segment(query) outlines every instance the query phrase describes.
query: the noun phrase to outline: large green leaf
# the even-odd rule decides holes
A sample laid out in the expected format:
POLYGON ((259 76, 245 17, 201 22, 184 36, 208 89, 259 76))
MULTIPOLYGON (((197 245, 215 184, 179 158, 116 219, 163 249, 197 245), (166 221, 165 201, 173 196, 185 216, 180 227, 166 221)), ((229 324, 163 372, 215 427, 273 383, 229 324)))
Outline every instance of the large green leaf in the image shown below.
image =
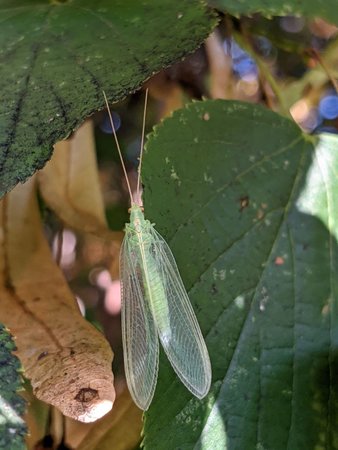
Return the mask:
POLYGON ((320 138, 305 136, 293 122, 261 107, 249 104, 219 100, 193 103, 159 125, 149 140, 144 162, 145 213, 168 240, 174 254, 209 348, 213 371, 213 384, 209 395, 203 402, 193 398, 177 379, 165 357, 161 356, 159 381, 153 402, 146 416, 144 431, 144 445, 146 449, 200 449, 263 450, 338 449, 337 407, 338 381, 338 320, 337 309, 338 287, 338 140, 336 136, 324 135, 320 138))
POLYGON ((53 143, 66 137, 89 115, 103 107, 102 88, 106 91, 108 99, 119 100, 136 89, 155 72, 179 59, 196 48, 208 35, 216 23, 200 0, 147 0, 143 1, 133 0, 65 0, 61 1, 33 0, 0 0, 0 88, 1 92, 0 115, 0 196, 41 168, 51 156, 53 143))
POLYGON ((21 386, 20 361, 11 353, 15 350, 15 346, 10 335, 6 329, 0 323, 0 450, 21 450, 26 448, 24 440, 27 431, 26 426, 22 418, 25 410, 25 400, 17 393, 21 386))
POLYGON ((338 15, 337 0, 331 0, 320 1, 316 0, 289 0, 287 1, 275 0, 209 0, 209 4, 234 15, 250 15, 254 13, 260 13, 268 17, 273 16, 298 15, 308 17, 321 17, 332 23, 338 24, 338 15))

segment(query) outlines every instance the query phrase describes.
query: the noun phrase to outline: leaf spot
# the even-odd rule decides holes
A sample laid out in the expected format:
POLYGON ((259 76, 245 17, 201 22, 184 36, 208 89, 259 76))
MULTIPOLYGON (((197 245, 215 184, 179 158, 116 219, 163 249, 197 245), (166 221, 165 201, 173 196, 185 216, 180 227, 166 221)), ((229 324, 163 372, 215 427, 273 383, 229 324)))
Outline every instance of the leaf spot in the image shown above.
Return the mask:
POLYGON ((178 175, 175 170, 174 166, 172 166, 171 171, 171 176, 170 174, 171 179, 172 179, 178 182, 178 186, 182 185, 181 184, 181 181, 178 175))
POLYGON ((249 196, 244 196, 240 198, 240 212, 241 212, 246 208, 249 206, 249 196))
POLYGON ((209 177, 205 171, 204 174, 204 180, 206 183, 213 184, 214 181, 212 177, 210 175, 209 177))
POLYGON ((279 256, 278 255, 275 259, 275 265, 283 265, 284 263, 285 262, 283 257, 279 256))
POLYGON ((221 281, 225 280, 226 276, 226 271, 225 269, 221 269, 218 271, 215 267, 213 270, 213 279, 215 280, 220 279, 221 281))
POLYGON ((245 297, 243 295, 239 295, 241 296, 236 297, 234 301, 235 305, 240 309, 243 309, 245 304, 245 297))

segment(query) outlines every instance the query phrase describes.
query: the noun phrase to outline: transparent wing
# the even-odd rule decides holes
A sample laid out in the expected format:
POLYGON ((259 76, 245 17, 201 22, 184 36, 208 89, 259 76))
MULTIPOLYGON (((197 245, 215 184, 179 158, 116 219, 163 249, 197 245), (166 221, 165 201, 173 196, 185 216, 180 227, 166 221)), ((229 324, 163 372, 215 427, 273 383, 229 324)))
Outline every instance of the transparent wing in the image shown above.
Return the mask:
POLYGON ((143 271, 141 266, 142 262, 139 256, 139 252, 134 248, 129 235, 126 234, 121 248, 120 259, 121 288, 122 300, 122 330, 125 370, 126 378, 129 390, 134 401, 142 410, 147 410, 153 397, 156 385, 158 370, 158 362, 159 346, 158 337, 153 318, 147 301, 145 297, 145 288, 142 275, 143 271))
POLYGON ((153 227, 149 230, 153 238, 153 242, 151 252, 162 282, 162 302, 152 302, 152 309, 160 340, 167 355, 175 371, 185 386, 198 398, 202 398, 208 393, 211 382, 211 368, 209 356, 201 331, 171 251, 161 236, 153 227))

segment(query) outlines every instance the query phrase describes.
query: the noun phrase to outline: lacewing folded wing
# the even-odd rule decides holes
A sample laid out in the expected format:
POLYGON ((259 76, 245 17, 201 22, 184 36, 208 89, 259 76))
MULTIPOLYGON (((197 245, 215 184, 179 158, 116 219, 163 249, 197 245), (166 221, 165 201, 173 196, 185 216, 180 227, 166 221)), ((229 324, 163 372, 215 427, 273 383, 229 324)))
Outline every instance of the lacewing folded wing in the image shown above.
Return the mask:
POLYGON ((123 241, 120 256, 120 267, 122 302, 122 333, 124 356, 125 374, 130 393, 135 403, 143 410, 147 410, 153 397, 156 385, 158 370, 159 340, 149 303, 146 299, 144 281, 142 262, 139 251, 134 246, 131 235, 127 233, 123 241))
POLYGON ((211 368, 209 356, 201 331, 170 248, 158 232, 152 226, 149 231, 153 238, 151 249, 152 256, 161 280, 162 288, 160 292, 162 298, 152 304, 152 312, 162 346, 175 371, 185 386, 197 397, 201 399, 209 392, 211 381, 211 368))

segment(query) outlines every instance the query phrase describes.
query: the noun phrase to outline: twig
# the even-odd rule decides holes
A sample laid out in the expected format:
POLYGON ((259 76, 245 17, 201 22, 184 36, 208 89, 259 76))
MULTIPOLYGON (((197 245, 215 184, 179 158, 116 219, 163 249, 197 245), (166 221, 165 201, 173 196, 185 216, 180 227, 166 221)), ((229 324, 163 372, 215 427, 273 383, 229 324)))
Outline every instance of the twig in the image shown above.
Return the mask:
POLYGON ((59 229, 56 236, 57 236, 57 242, 56 255, 55 259, 58 266, 62 265, 61 264, 62 255, 63 247, 63 226, 59 229))
POLYGON ((207 56, 209 62, 210 74, 211 74, 210 93, 211 98, 229 99, 233 97, 232 86, 232 66, 231 59, 224 51, 220 34, 218 30, 215 30, 206 41, 205 45, 207 56))

